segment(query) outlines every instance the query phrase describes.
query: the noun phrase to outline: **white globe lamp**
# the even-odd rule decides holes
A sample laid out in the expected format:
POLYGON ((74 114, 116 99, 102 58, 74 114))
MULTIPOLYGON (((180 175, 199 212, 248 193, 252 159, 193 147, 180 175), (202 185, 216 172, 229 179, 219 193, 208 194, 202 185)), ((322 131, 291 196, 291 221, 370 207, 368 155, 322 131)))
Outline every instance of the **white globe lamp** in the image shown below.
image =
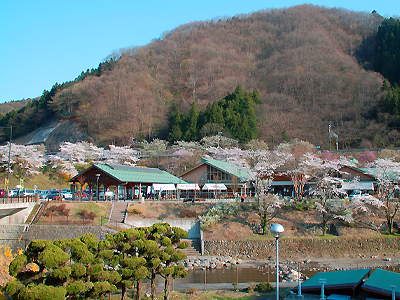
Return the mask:
POLYGON ((276 241, 276 293, 276 299, 279 300, 279 256, 278 239, 283 236, 284 232, 284 227, 280 224, 275 224, 271 226, 271 234, 275 237, 276 241))

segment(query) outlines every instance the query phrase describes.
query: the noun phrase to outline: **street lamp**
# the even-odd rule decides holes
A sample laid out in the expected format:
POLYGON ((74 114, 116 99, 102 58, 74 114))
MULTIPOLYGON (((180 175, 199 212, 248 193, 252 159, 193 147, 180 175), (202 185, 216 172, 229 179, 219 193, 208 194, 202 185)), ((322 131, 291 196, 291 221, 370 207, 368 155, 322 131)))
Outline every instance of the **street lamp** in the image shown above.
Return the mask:
POLYGON ((97 178, 97 198, 96 200, 98 203, 99 199, 99 179, 101 174, 95 174, 97 178))
POLYGON ((278 239, 282 236, 283 236, 284 231, 284 227, 280 224, 274 224, 273 226, 272 224, 271 231, 272 235, 275 237, 276 241, 276 299, 279 300, 279 256, 278 239))
POLYGON ((396 295, 395 297, 396 290, 395 292, 396 286, 397 285, 390 285, 390 286, 392 289, 392 298, 390 299, 395 300, 395 299, 396 295))

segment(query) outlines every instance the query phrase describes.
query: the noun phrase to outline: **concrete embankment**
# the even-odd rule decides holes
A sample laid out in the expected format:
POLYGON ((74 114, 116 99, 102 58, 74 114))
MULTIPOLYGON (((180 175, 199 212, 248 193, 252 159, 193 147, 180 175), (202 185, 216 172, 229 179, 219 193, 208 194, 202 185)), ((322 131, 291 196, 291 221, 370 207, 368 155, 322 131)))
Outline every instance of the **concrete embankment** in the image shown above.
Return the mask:
MULTIPOLYGON (((283 238, 279 240, 279 253, 282 258, 301 257, 345 257, 345 255, 370 255, 376 253, 388 253, 397 252, 400 248, 400 239, 395 237, 383 237, 370 237, 348 238, 343 237, 330 239, 314 238, 283 238)), ((260 241, 204 241, 204 251, 205 255, 220 255, 246 259, 257 258, 267 258, 275 254, 275 239, 260 241)))

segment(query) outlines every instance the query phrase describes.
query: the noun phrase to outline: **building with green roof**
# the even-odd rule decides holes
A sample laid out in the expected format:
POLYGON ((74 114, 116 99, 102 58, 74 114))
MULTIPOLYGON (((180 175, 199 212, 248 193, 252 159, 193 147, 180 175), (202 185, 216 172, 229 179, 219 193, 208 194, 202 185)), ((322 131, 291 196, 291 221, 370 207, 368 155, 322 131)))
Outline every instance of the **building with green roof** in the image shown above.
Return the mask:
MULTIPOLYGON (((319 294, 321 291, 321 280, 324 280, 324 287, 325 295, 335 294, 350 295, 354 298, 356 296, 361 292, 361 287, 365 279, 370 275, 371 269, 370 268, 366 269, 359 269, 338 271, 326 272, 321 272, 316 274, 301 284, 301 289, 303 293, 319 294)), ((294 292, 298 292, 298 286, 293 289, 294 292)))
MULTIPOLYGON (((100 164, 95 164, 94 164, 68 181, 78 185, 88 184, 91 190, 95 187, 97 187, 97 181, 99 186, 106 190, 111 187, 115 187, 117 194, 123 194, 124 199, 133 199, 132 195, 137 197, 140 195, 146 197, 153 186, 153 185, 157 185, 159 191, 161 191, 164 185, 164 191, 169 191, 176 190, 171 188, 177 184, 185 184, 187 182, 165 171, 154 168, 122 165, 100 164)), ((117 199, 120 198, 121 195, 117 195, 117 199)))
POLYGON ((400 274, 394 272, 388 271, 378 268, 372 273, 372 274, 365 282, 362 286, 361 289, 369 293, 368 296, 376 298, 384 296, 386 298, 391 296, 394 288, 395 298, 400 300, 400 274))
MULTIPOLYGON (((400 299, 400 274, 378 268, 372 271, 371 267, 367 269, 360 269, 326 272, 321 272, 316 274, 301 284, 301 291, 304 292, 304 299, 308 299, 307 294, 320 295, 321 293, 322 279, 324 282, 324 293, 326 296, 345 295, 350 296, 354 299, 384 299, 391 298, 394 292, 395 299, 400 299)), ((292 289, 292 291, 298 293, 298 286, 292 289)), ((338 299, 338 297, 328 297, 327 299, 333 298, 338 299)))
POLYGON ((233 196, 233 193, 238 193, 242 195, 249 195, 254 194, 254 188, 252 184, 249 171, 232 163, 206 158, 202 158, 200 164, 179 176, 181 179, 191 183, 195 183, 200 185, 208 193, 213 186, 218 187, 225 185, 227 189, 224 192, 226 196, 233 196))

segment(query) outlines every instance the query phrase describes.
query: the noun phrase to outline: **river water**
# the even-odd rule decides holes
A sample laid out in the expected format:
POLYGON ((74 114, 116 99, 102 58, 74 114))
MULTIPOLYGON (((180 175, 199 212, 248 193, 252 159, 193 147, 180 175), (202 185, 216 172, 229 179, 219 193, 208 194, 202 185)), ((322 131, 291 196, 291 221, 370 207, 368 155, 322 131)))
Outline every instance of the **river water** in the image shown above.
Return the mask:
MULTIPOLYGON (((185 278, 175 279, 175 283, 230 283, 239 282, 237 283, 263 282, 267 281, 272 282, 276 282, 276 276, 273 268, 271 267, 268 274, 268 267, 262 267, 252 268, 233 267, 225 269, 218 269, 196 270, 188 271, 188 276, 185 278)), ((316 269, 300 269, 300 272, 308 277, 311 277, 319 272, 330 271, 322 268, 316 269)), ((399 266, 395 266, 391 267, 382 267, 382 269, 395 272, 400 274, 399 266)), ((373 271, 376 268, 372 268, 373 271)))

